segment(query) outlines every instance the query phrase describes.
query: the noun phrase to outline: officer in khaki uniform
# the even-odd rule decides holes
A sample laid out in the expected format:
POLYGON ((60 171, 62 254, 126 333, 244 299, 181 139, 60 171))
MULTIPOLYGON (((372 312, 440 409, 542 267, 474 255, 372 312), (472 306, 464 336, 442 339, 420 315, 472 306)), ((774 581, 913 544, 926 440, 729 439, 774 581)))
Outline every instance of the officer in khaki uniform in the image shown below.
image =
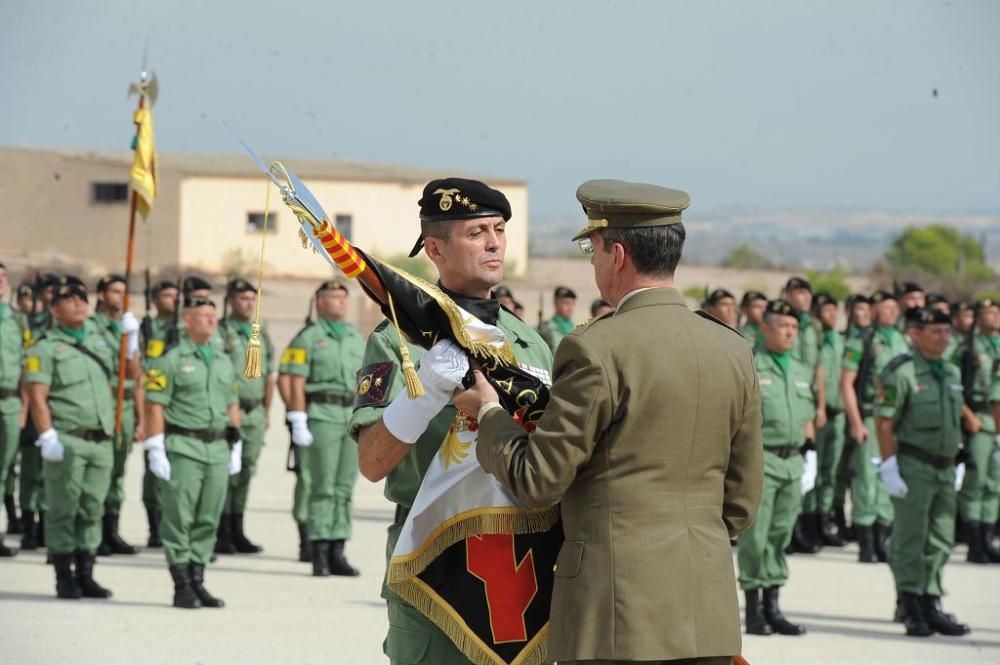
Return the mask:
MULTIPOLYGON (((420 202, 421 233, 413 252, 414 256, 423 247, 440 272, 440 287, 461 307, 483 321, 501 328, 511 341, 518 364, 538 376, 549 377, 553 357, 547 344, 536 331, 505 309, 490 295, 491 289, 502 282, 506 224, 511 216, 510 204, 503 193, 477 181, 449 177, 426 184, 420 202), (455 189, 465 203, 451 206, 441 192, 455 189)), ((423 397, 410 401, 403 387, 401 341, 392 324, 385 320, 369 336, 361 369, 357 372, 355 409, 349 427, 358 441, 361 473, 373 483, 385 478, 384 496, 395 505, 395 518, 389 528, 385 555, 389 558, 429 465, 445 439, 456 414, 449 390, 427 391, 423 397)), ((433 622, 383 584, 382 595, 387 604, 389 629, 382 648, 393 665, 467 665, 470 661, 433 622)), ((424 386, 438 385, 434 352, 405 342, 411 359, 418 367, 424 386)))
POLYGON ((355 374, 361 366, 364 353, 364 339, 354 327, 344 321, 347 311, 348 289, 340 281, 332 280, 320 285, 315 294, 317 318, 298 333, 283 354, 280 366, 280 388, 285 405, 293 444, 297 447, 298 477, 293 513, 298 524, 305 524, 314 576, 320 577, 332 575, 355 576, 360 573, 349 564, 344 554, 346 541, 351 538, 351 502, 358 471, 357 448, 350 437, 348 425, 354 400, 355 374))
POLYGON ((145 377, 147 427, 150 435, 142 445, 148 453, 150 470, 160 480, 159 495, 163 513, 160 533, 174 586, 173 606, 181 608, 223 607, 224 603, 204 587, 204 570, 211 557, 230 476, 239 473, 242 457, 242 443, 239 439, 240 415, 237 391, 236 370, 229 358, 211 341, 217 330, 216 310, 212 300, 188 294, 184 301, 183 317, 186 331, 177 344, 148 366, 145 377))
POLYGON ((108 598, 112 593, 92 579, 95 554, 101 539, 101 522, 113 464, 112 435, 114 424, 114 406, 110 388, 115 349, 87 318, 87 290, 77 277, 62 276, 57 283, 51 307, 56 325, 31 347, 25 362, 25 379, 28 384, 32 418, 39 434, 36 443, 43 460, 44 490, 47 502, 45 540, 55 568, 57 597, 65 599, 108 598))
POLYGON ((686 238, 680 215, 690 202, 687 193, 652 185, 606 180, 585 181, 576 191, 589 223, 576 237, 591 260, 600 292, 617 310, 567 335, 557 351, 550 402, 530 436, 498 404, 496 393, 477 371, 475 388, 456 396, 456 404, 466 414, 479 414, 477 460, 525 507, 560 505, 565 541, 558 556, 552 600, 549 657, 563 664, 648 661, 728 663, 741 649, 739 614, 730 542, 753 522, 762 484, 761 403, 750 350, 739 334, 708 315, 692 314, 671 282, 686 238))
POLYGON ((558 286, 554 291, 553 301, 554 309, 554 316, 550 319, 539 324, 538 332, 550 347, 554 353, 562 339, 574 329, 575 325, 572 320, 576 302, 576 293, 566 286, 558 286))
POLYGON ((119 370, 119 345, 123 336, 127 336, 127 363, 125 389, 122 413, 121 439, 113 443, 114 460, 111 483, 105 503, 102 540, 98 550, 100 556, 137 554, 139 550, 125 541, 119 534, 120 513, 125 497, 125 484, 124 480, 127 458, 130 453, 137 429, 141 433, 141 394, 136 396, 135 378, 141 371, 139 360, 139 322, 131 312, 122 312, 126 283, 123 275, 111 274, 99 279, 96 286, 97 305, 91 321, 113 349, 113 378, 111 389, 116 401, 119 370))
MULTIPOLYGON (((23 332, 10 306, 4 302, 9 284, 6 267, 0 263, 0 497, 11 497, 11 502, 6 502, 8 514, 8 528, 16 519, 16 510, 10 510, 13 503, 12 490, 8 495, 8 485, 19 444, 21 423, 24 411, 19 386, 23 356, 23 332)), ((0 557, 13 557, 18 551, 3 544, 3 532, 0 532, 0 557)))
POLYGON ((933 632, 954 636, 968 634, 969 627, 959 623, 941 609, 940 599, 943 594, 942 570, 950 555, 954 540, 956 504, 954 460, 961 440, 960 417, 962 406, 962 389, 959 370, 942 358, 950 337, 950 319, 947 313, 916 307, 907 311, 908 331, 914 346, 913 351, 896 357, 882 369, 876 417, 877 435, 883 460, 879 468, 880 476, 895 506, 895 526, 890 544, 889 563, 894 577, 901 616, 908 636, 930 636, 933 632))
POLYGON ((256 472, 257 462, 264 445, 270 405, 274 390, 274 347, 266 330, 262 325, 259 335, 261 354, 261 377, 250 379, 245 377, 242 370, 252 333, 253 320, 258 296, 257 289, 244 279, 238 278, 230 281, 226 289, 231 314, 219 323, 225 350, 236 369, 241 418, 240 437, 243 443, 241 472, 231 477, 225 505, 220 523, 219 539, 215 550, 224 553, 260 553, 263 548, 249 540, 245 532, 244 518, 251 480, 256 472))

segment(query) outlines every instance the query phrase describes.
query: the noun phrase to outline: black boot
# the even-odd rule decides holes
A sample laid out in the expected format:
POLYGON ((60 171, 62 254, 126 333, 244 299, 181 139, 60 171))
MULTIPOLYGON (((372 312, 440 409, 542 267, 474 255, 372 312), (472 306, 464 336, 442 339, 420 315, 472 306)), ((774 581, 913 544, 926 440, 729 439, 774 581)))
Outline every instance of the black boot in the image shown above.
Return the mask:
POLYGON ((169 570, 174 583, 173 607, 189 609, 201 608, 201 603, 198 597, 193 590, 190 570, 188 565, 181 565, 179 566, 170 566, 169 570))
POLYGON ((97 555, 102 557, 111 556, 113 553, 110 543, 109 530, 109 516, 106 512, 102 519, 102 538, 97 550, 97 555))
POLYGON ((812 514, 800 514, 794 526, 791 547, 795 553, 815 554, 821 549, 819 542, 814 538, 813 527, 815 523, 815 519, 812 514))
POLYGON ((112 593, 110 589, 105 588, 95 581, 93 577, 93 570, 96 559, 95 554, 87 552, 78 551, 76 554, 76 578, 82 593, 83 597, 90 598, 106 599, 111 597, 112 593))
POLYGON ((154 548, 162 548, 162 541, 160 537, 160 531, 161 513, 159 509, 147 506, 146 509, 149 532, 147 543, 147 547, 154 548))
POLYGON ((217 554, 235 554, 236 550, 232 543, 231 524, 231 518, 229 514, 222 514, 219 523, 217 530, 217 539, 214 550, 217 554))
POLYGON ((883 525, 877 522, 873 526, 873 538, 876 557, 879 562, 887 562, 888 559, 887 550, 888 541, 891 535, 892 525, 883 525))
POLYGON ((120 513, 106 513, 105 518, 107 523, 108 541, 112 553, 120 555, 133 555, 138 554, 139 549, 131 545, 122 539, 119 531, 120 517, 120 513))
POLYGON ((984 551, 988 559, 992 563, 1000 563, 1000 549, 996 544, 997 529, 995 523, 982 523, 982 534, 984 551))
POLYGON ((765 618, 763 612, 761 600, 761 589, 754 589, 752 590, 745 590, 745 596, 746 602, 745 613, 746 633, 752 635, 771 635, 774 631, 765 618))
POLYGON ((846 519, 846 515, 843 505, 834 509, 834 518, 837 528, 838 535, 845 543, 854 541, 857 539, 854 525, 848 526, 846 519))
POLYGON ((4 497, 4 504, 8 518, 6 533, 10 535, 18 535, 23 533, 23 526, 20 518, 18 517, 16 504, 13 495, 8 495, 4 497))
POLYGON ((74 554, 52 554, 52 560, 56 575, 56 585, 57 597, 61 599, 80 599, 82 596, 82 591, 73 570, 74 554))
POLYGON ((312 575, 318 577, 325 577, 331 575, 330 562, 330 541, 320 540, 315 541, 311 541, 311 558, 313 571, 312 575))
POLYGON ((989 563, 989 558, 985 550, 983 539, 983 532, 978 522, 966 521, 965 526, 966 540, 968 544, 967 562, 979 564, 985 564, 989 563))
POLYGON ((877 555, 875 549, 874 527, 870 526, 855 525, 855 530, 859 546, 859 550, 858 561, 862 563, 874 563, 878 561, 877 555))
POLYGON ((341 539, 331 541, 329 556, 329 563, 331 574, 339 576, 360 576, 359 570, 350 565, 345 556, 345 540, 341 539))
POLYGON ((250 541, 246 536, 244 530, 244 514, 238 514, 234 513, 231 517, 232 541, 234 547, 237 552, 247 554, 252 554, 259 553, 263 551, 262 547, 250 541))
POLYGON ((763 589, 763 611, 765 619, 778 634, 796 636, 806 634, 806 628, 801 625, 792 623, 785 618, 780 609, 779 604, 779 587, 772 587, 763 589))
POLYGON ((954 541, 955 545, 967 543, 966 538, 967 529, 966 529, 964 521, 960 514, 957 514, 955 521, 955 536, 954 541))
POLYGON ((817 518, 818 522, 817 527, 821 540, 823 546, 838 547, 843 547, 845 542, 842 538, 838 528, 836 526, 833 515, 829 513, 818 513, 817 518))
POLYGON ((946 636, 963 636, 972 631, 968 625, 959 623, 953 616, 943 612, 939 596, 924 595, 921 599, 921 607, 927 626, 933 631, 946 636))
POLYGON ((929 636, 934 633, 927 624, 925 620, 920 596, 907 592, 899 592, 899 600, 902 612, 902 622, 906 630, 906 636, 925 637, 929 636))
POLYGON ((189 567, 191 583, 191 587, 202 606, 210 608, 221 608, 226 605, 223 600, 212 595, 204 586, 204 572, 205 568, 204 564, 191 563, 189 567))
POLYGON ((46 547, 46 543, 44 523, 45 519, 44 512, 39 512, 38 514, 37 531, 38 546, 44 548, 46 547))
POLYGON ((307 526, 305 523, 297 522, 297 526, 299 541, 299 552, 298 561, 307 563, 312 561, 311 548, 307 533, 307 526))
POLYGON ((16 556, 18 551, 16 548, 12 548, 5 545, 3 541, 4 535, 0 533, 0 558, 8 558, 16 556))
POLYGON ((893 619, 893 623, 904 623, 906 615, 902 600, 902 592, 897 592, 896 597, 893 619))
POLYGON ((24 535, 21 542, 20 549, 26 551, 33 550, 37 550, 39 546, 38 535, 38 526, 35 521, 35 513, 31 511, 24 511, 22 517, 24 535))

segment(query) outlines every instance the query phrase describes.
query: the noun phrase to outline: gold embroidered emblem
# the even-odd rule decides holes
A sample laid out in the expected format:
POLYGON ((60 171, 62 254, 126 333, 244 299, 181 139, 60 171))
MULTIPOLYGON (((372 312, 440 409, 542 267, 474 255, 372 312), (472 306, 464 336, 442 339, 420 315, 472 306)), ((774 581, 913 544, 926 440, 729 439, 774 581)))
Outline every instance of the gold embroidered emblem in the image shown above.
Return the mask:
POLYGON ((368 392, 371 386, 372 380, 371 375, 366 375, 359 384, 356 391, 358 395, 362 395, 368 392))
POLYGON ((469 448, 472 442, 464 443, 458 438, 458 433, 463 432, 470 431, 471 422, 469 418, 461 414, 457 415, 450 428, 448 434, 442 444, 441 449, 445 470, 448 470, 453 464, 457 465, 462 463, 469 455, 469 448))
POLYGON ((441 198, 439 202, 439 206, 442 211, 446 211, 450 210, 453 204, 452 196, 457 194, 461 191, 456 188, 445 189, 443 188, 440 188, 434 191, 435 195, 441 194, 441 198))

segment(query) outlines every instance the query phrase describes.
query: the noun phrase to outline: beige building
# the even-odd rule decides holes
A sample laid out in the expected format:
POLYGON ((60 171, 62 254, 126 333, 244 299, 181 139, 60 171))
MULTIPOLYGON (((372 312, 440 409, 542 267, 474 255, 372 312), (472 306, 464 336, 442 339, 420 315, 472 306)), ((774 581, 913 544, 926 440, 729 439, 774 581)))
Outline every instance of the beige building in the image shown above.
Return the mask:
MULTIPOLYGON (((33 264, 50 258, 87 265, 94 272, 124 268, 129 210, 128 176, 132 151, 112 152, 0 148, 0 199, 5 203, 0 229, 0 256, 33 264)), ((137 227, 135 266, 157 272, 181 269, 211 273, 250 272, 259 256, 267 180, 248 155, 185 155, 159 154, 159 194, 149 220, 137 227)), ((358 246, 383 261, 407 255, 419 233, 417 201, 427 180, 451 175, 478 178, 504 191, 512 204, 513 217, 507 231, 510 276, 523 275, 528 262, 528 207, 526 182, 389 165, 335 160, 307 160, 282 156, 282 161, 310 187, 340 231, 358 246)), ((272 185, 266 260, 267 274, 303 277, 331 276, 331 267, 302 249, 297 237, 299 225, 272 185)))

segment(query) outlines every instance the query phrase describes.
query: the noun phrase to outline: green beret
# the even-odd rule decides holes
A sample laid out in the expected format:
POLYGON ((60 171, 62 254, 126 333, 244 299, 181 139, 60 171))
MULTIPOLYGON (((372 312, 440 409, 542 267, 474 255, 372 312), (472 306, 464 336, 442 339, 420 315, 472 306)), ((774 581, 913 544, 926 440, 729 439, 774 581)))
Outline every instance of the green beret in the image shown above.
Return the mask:
POLYGON ((594 231, 606 228, 630 228, 667 226, 681 222, 681 213, 690 205, 690 196, 685 192, 655 185, 603 179, 588 181, 579 186, 576 196, 588 218, 587 226, 573 237, 574 241, 585 237, 594 231))

